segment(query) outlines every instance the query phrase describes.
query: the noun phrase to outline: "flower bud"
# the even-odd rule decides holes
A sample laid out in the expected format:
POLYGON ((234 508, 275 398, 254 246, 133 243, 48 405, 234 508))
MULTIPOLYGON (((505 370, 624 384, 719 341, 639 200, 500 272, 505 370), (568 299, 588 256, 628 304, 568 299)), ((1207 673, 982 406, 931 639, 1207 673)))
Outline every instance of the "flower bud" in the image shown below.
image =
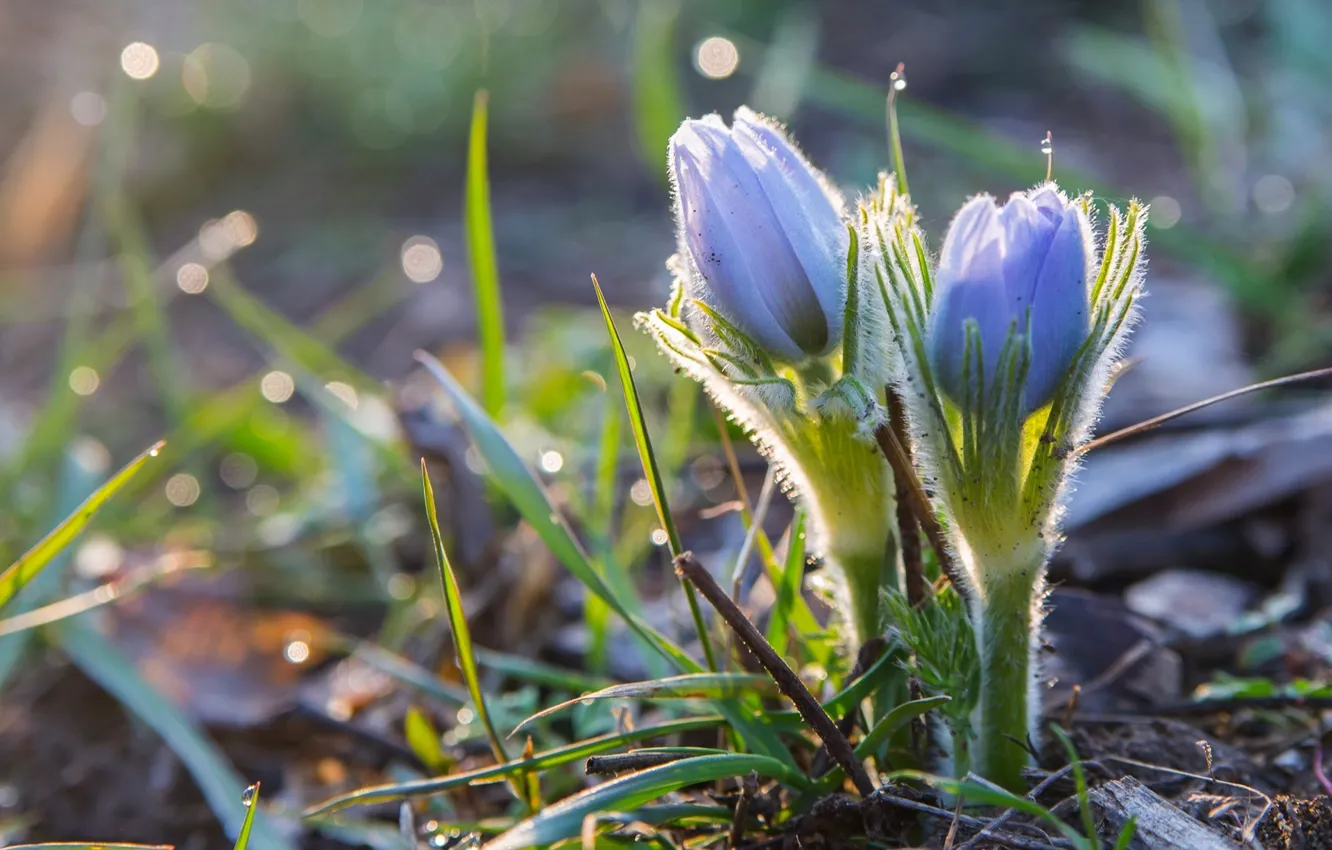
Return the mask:
POLYGON ((700 120, 687 120, 670 140, 669 165, 675 190, 675 213, 681 249, 691 269, 691 295, 713 307, 779 361, 794 362, 829 353, 841 342, 849 238, 842 216, 842 200, 793 145, 779 127, 746 108, 739 109, 730 128, 715 114, 700 120))
POLYGON ((961 404, 969 389, 975 393, 976 365, 980 363, 986 392, 992 387, 1001 353, 1011 331, 1021 335, 1030 344, 1030 358, 1023 391, 1022 410, 1026 414, 1048 403, 1069 371, 1090 330, 1086 266, 1091 252, 1081 209, 1066 199, 1052 183, 1027 193, 1015 193, 1001 209, 985 194, 972 199, 958 212, 947 233, 936 278, 936 308, 929 327, 929 353, 940 387, 953 401, 961 404), (981 351, 967 354, 967 320, 975 320, 981 351), (969 356, 971 377, 965 376, 969 356))

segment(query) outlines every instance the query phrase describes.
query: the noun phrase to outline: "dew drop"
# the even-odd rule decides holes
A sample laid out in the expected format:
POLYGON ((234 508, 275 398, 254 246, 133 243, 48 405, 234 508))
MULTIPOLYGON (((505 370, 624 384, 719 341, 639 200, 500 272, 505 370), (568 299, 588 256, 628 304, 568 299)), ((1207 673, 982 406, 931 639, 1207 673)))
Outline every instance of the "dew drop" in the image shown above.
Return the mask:
POLYGON ((892 89, 897 92, 904 91, 907 87, 907 79, 904 71, 900 69, 890 73, 890 78, 892 89))
POLYGON ((253 805, 257 790, 258 785, 251 785, 246 788, 242 795, 241 800, 244 806, 248 808, 253 805))
POLYGON ((1048 135, 1043 139, 1041 140, 1040 149, 1042 155, 1049 156, 1053 154, 1054 150, 1053 142, 1051 137, 1048 135))

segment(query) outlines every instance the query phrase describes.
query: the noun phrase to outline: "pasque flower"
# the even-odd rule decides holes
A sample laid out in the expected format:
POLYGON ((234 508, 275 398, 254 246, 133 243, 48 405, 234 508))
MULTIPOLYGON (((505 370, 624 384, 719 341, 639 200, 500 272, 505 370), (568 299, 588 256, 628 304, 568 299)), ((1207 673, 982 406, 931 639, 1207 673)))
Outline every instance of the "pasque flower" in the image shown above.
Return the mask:
POLYGON ((921 230, 892 221, 884 188, 862 203, 862 242, 867 243, 893 330, 894 382, 906 403, 920 472, 943 513, 970 609, 980 670, 975 746, 959 769, 972 769, 1013 790, 1025 790, 1021 772, 1029 755, 1022 742, 1034 734, 1038 714, 1036 653, 1049 557, 1057 544, 1067 482, 1100 408, 1114 366, 1135 319, 1141 293, 1145 208, 1133 201, 1124 212, 1111 207, 1100 241, 1092 236, 1090 196, 1068 198, 1050 183, 1013 196, 1001 209, 988 195, 974 198, 960 210, 949 229, 937 265, 931 265, 921 230))
POLYGON ((1048 402, 1064 378, 1089 331, 1086 246, 1078 209, 1049 184, 1028 193, 1015 193, 1001 209, 987 194, 975 197, 958 212, 946 236, 936 277, 937 307, 930 320, 928 341, 931 358, 941 389, 959 405, 967 392, 977 393, 976 378, 983 376, 980 386, 993 387, 1005 342, 1015 332, 1031 348, 1021 407, 1024 414, 1048 402), (969 347, 967 325, 975 322, 969 347))
POLYGON ((797 149, 779 125, 742 107, 729 127, 716 115, 684 122, 668 145, 680 249, 667 263, 676 281, 668 306, 638 316, 638 322, 681 370, 702 384, 719 406, 741 424, 783 477, 784 486, 808 511, 812 549, 824 557, 833 601, 843 614, 844 632, 853 646, 881 631, 881 589, 896 584, 898 567, 893 476, 869 436, 883 414, 878 398, 887 375, 886 317, 868 273, 840 195, 797 149))
POLYGON ((705 301, 752 338, 774 359, 794 363, 833 351, 842 339, 849 237, 842 216, 842 200, 778 128, 746 108, 739 109, 729 129, 715 113, 700 120, 686 120, 669 142, 669 167, 675 187, 676 217, 686 258, 698 277, 695 297, 705 301))

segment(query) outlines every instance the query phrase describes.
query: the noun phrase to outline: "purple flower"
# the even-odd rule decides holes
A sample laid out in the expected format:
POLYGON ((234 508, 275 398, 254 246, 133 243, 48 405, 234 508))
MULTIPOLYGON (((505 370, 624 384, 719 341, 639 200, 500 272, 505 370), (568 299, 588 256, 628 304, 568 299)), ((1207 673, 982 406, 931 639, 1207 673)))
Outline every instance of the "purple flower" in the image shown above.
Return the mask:
POLYGON ((1049 183, 1028 193, 1015 193, 1001 209, 990 196, 981 195, 967 202, 954 218, 945 240, 936 279, 936 306, 930 320, 928 339, 931 364, 942 390, 957 403, 964 400, 966 389, 963 375, 967 320, 974 319, 978 327, 986 392, 992 385, 1000 355, 1012 327, 1030 344, 1030 363, 1025 383, 1022 410, 1025 415, 1047 403, 1064 379, 1089 331, 1087 260, 1089 254, 1080 210, 1049 183))
POLYGON ((675 188, 675 212, 682 251, 694 273, 692 295, 713 307, 753 339, 773 358, 790 363, 831 352, 841 342, 849 237, 841 215, 842 201, 777 126, 746 108, 739 109, 730 128, 716 115, 685 121, 669 142, 669 166, 675 188))

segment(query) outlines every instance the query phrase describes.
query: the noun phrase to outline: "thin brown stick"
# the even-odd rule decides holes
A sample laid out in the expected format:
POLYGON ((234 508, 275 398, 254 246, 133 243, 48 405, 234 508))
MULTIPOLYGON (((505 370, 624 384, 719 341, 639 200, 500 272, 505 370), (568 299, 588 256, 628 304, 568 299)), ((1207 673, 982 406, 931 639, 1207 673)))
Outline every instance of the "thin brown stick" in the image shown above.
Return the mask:
POLYGON ((689 552, 683 552, 674 560, 677 574, 693 584, 727 622, 740 640, 757 659, 821 740, 833 757, 851 779, 862 796, 867 797, 874 793, 875 787, 846 737, 800 679, 783 660, 699 561, 689 552))
POLYGON ((589 757, 585 763, 585 775, 602 775, 641 770, 665 764, 688 757, 689 753, 655 752, 632 752, 628 753, 589 757))
MULTIPOLYGON (((905 592, 910 605, 920 608, 930 598, 929 587, 924 575, 919 528, 915 510, 911 504, 910 485, 906 478, 895 473, 896 507, 901 555, 904 564, 905 592)), ((907 432, 905 404, 896 388, 890 385, 886 389, 886 399, 890 426, 898 442, 902 446, 908 465, 914 469, 910 440, 907 432)))
POLYGON ((1332 367, 1326 367, 1253 384, 1213 396, 1094 439, 1074 450, 1073 455, 1077 456, 1104 446, 1153 429, 1172 420, 1215 404, 1255 392, 1321 378, 1332 376, 1332 367))
MULTIPOLYGON (((861 645, 854 666, 844 681, 848 683, 853 683, 866 673, 879 659, 888 644, 882 636, 874 636, 861 645)), ((849 739, 855 728, 860 715, 859 708, 854 706, 836 721, 837 729, 849 739)), ((814 776, 822 776, 830 769, 829 754, 826 747, 820 747, 811 760, 810 773, 814 776)))
POLYGON ((751 800, 757 792, 758 784, 756 771, 752 771, 741 782, 741 792, 737 800, 733 815, 729 837, 729 846, 734 849, 739 847, 744 835, 751 800))
POLYGON ((916 518, 935 552, 941 569, 964 599, 970 594, 953 558, 936 516, 911 463, 908 453, 891 428, 885 423, 876 428, 875 437, 897 480, 907 482, 906 494, 916 518))

